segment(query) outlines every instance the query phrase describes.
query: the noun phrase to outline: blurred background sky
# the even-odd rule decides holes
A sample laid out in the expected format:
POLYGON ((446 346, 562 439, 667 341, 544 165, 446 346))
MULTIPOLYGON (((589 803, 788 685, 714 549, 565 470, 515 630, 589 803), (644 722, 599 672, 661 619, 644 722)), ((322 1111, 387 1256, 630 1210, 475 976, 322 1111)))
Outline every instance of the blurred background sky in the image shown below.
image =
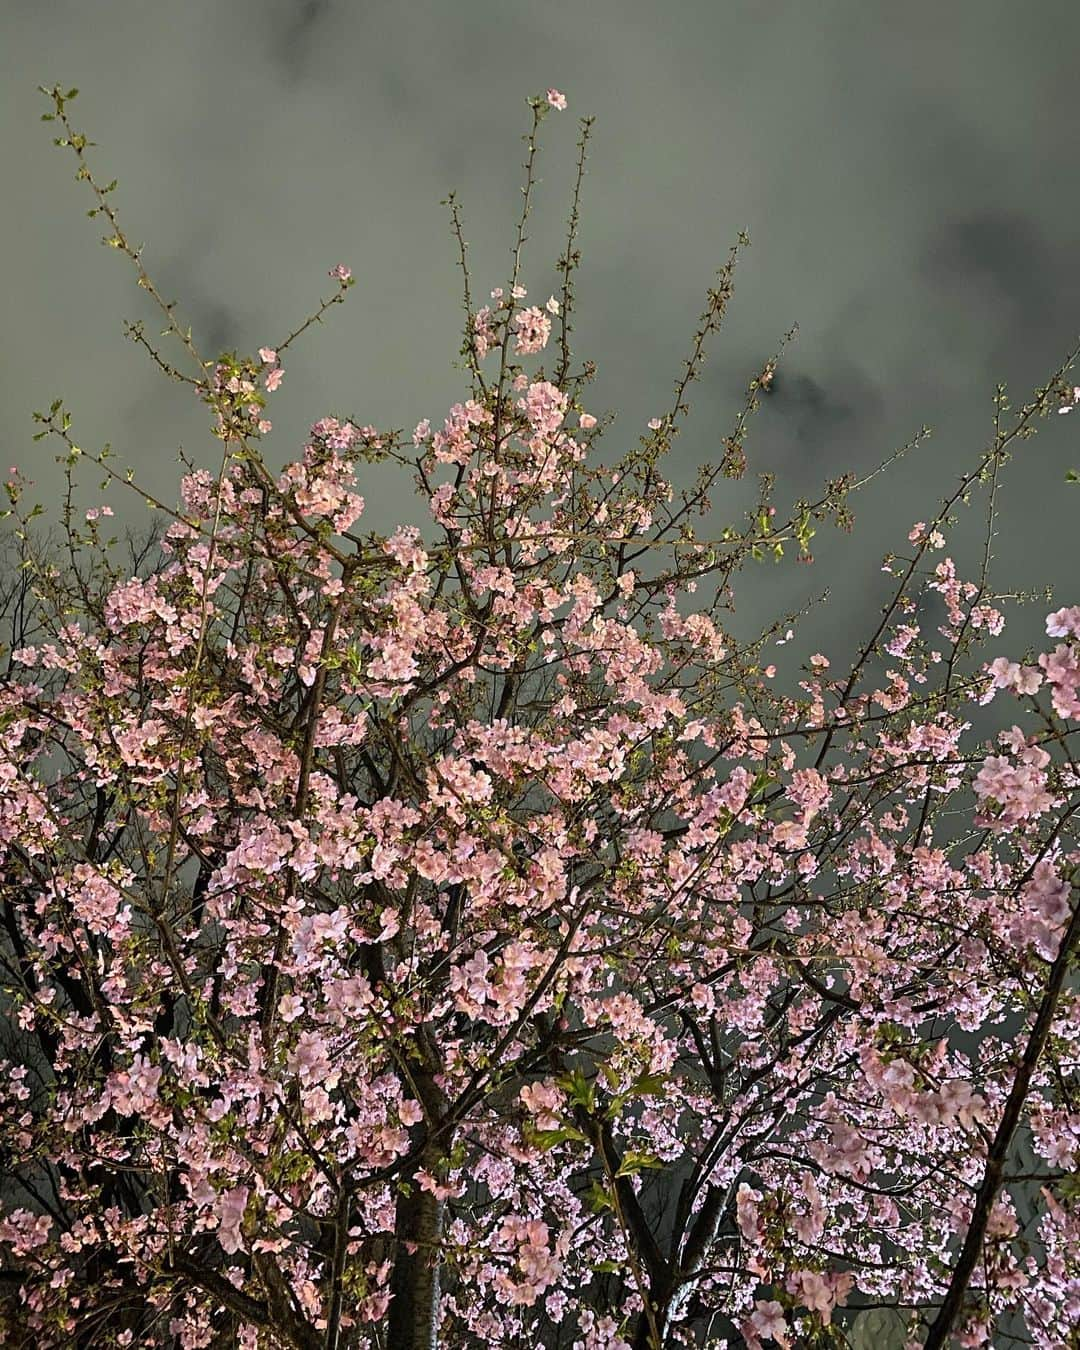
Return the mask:
MULTIPOLYGON (((54 149, 39 84, 80 87, 72 120, 98 144, 91 161, 102 182, 117 177, 120 220, 206 354, 275 344, 334 289, 326 271, 344 262, 358 278, 345 303, 289 353, 265 454, 275 469, 298 453, 311 422, 327 414, 410 430, 423 416, 437 424, 467 386, 455 363, 462 317, 455 244, 440 199, 455 188, 463 205, 475 296, 505 282, 519 202, 527 96, 557 86, 570 108, 546 118, 523 282, 541 302, 554 288, 581 114, 597 115, 583 197, 575 354, 599 363, 589 407, 619 412, 603 454, 611 459, 667 407, 709 285, 741 228, 750 231, 725 329, 691 395, 694 413, 673 454, 676 481, 717 455, 750 380, 796 321, 801 329, 749 438, 750 469, 779 475, 778 506, 844 470, 864 471, 928 422, 934 437, 856 500, 855 537, 821 536, 815 566, 756 569, 742 584, 740 614, 753 620, 832 588, 805 647, 842 653, 885 598, 879 558, 931 513, 991 434, 994 383, 1006 380, 1016 406, 1055 369, 1080 332, 1080 176, 1076 171, 1080 5, 1068 0, 694 0, 446 0, 0 0, 0 277, 7 316, 0 339, 0 460, 29 472, 55 520, 57 447, 32 441, 32 412, 63 396, 81 445, 111 444, 149 490, 175 501, 179 445, 198 463, 217 463, 204 409, 123 336, 122 321, 151 315, 127 262, 104 248, 69 152, 54 149)), ((998 586, 1056 587, 1059 604, 1080 601, 1077 558, 1079 492, 1062 481, 1080 457, 1080 412, 1050 419, 1010 466, 996 546, 998 586)), ((411 485, 381 467, 363 481, 369 527, 386 528, 410 508, 411 485)), ((140 501, 84 472, 85 505, 108 500, 123 524, 146 521, 140 501)), ((1041 604, 1017 624, 1009 649, 1040 630, 1041 604)), ((742 507, 717 493, 717 526, 742 507)))

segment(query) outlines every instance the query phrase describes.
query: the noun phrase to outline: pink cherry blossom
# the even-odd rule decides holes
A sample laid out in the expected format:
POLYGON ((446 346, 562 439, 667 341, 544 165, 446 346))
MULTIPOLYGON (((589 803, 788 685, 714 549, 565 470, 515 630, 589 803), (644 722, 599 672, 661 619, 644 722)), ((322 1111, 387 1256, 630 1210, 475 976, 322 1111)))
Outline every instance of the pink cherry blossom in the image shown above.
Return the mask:
MULTIPOLYGON (((36 535, 13 480, 7 494, 29 584, 12 592, 8 669, 0 688, 0 1154, 0 1330, 49 1350, 80 1343, 174 1345, 564 1346, 592 1350, 729 1341, 756 1347, 839 1343, 865 1305, 902 1309, 911 1343, 983 1345, 1008 1336, 1050 1350, 1075 1336, 1080 1285, 1077 902, 1080 855, 1080 605, 1055 610, 1037 647, 1003 636, 1011 590, 959 561, 986 553, 965 540, 941 557, 953 506, 996 472, 1001 443, 976 460, 940 513, 889 540, 888 576, 853 577, 850 622, 827 655, 794 656, 795 634, 816 621, 800 600, 767 613, 745 575, 775 556, 778 578, 827 519, 848 523, 849 478, 822 485, 788 512, 765 474, 745 520, 721 501, 720 478, 743 471, 742 424, 694 476, 665 453, 688 407, 607 448, 582 402, 593 364, 551 336, 572 332, 576 251, 556 270, 563 300, 529 306, 519 248, 508 283, 477 311, 467 286, 456 395, 411 433, 320 415, 280 464, 262 458, 263 402, 283 381, 275 349, 201 359, 191 380, 223 449, 215 467, 188 467, 153 551, 110 552, 100 507, 65 513, 66 540, 36 535), (861 629, 865 581, 882 613, 861 629), (412 510, 393 511, 402 482, 418 493, 412 510)), ((340 266, 315 318, 346 299, 352 273, 340 266)), ((61 404, 42 420, 77 465, 61 404)), ((533 131, 565 97, 531 100, 533 131)), ((698 379, 701 342, 680 375, 698 379)))

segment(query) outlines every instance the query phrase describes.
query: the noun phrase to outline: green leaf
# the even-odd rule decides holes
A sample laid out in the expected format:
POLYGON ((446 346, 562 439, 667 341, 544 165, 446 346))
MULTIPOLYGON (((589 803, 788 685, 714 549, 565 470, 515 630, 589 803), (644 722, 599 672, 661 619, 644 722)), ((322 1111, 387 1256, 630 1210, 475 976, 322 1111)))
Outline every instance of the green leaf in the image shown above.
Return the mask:
POLYGON ((1074 1201, 1080 1198, 1080 1174, 1071 1173, 1056 1183, 1062 1197, 1068 1201, 1074 1201))
POLYGON ((587 1191, 584 1198, 590 1209, 594 1214, 598 1214, 613 1209, 613 1204, 611 1199, 604 1187, 594 1180, 587 1191))
POLYGON ((599 1066, 600 1072, 602 1072, 609 1085, 614 1089, 618 1086, 619 1076, 612 1066, 606 1062, 602 1062, 599 1066))
POLYGON ((645 1073, 635 1080, 628 1091, 630 1096, 662 1095, 666 1092, 668 1079, 665 1075, 645 1073))
POLYGON ((574 1126, 565 1126, 555 1129, 533 1130, 527 1130, 527 1136, 530 1142, 541 1149, 550 1150, 567 1141, 574 1140, 581 1142, 588 1142, 585 1135, 574 1126))
POLYGON ((593 1085, 587 1080, 580 1069, 574 1069, 571 1074, 565 1076, 558 1081, 558 1085, 568 1094, 571 1104, 583 1107, 587 1112, 592 1113, 595 1109, 595 1097, 593 1085))
POLYGON ((653 1154, 647 1152, 630 1149, 624 1155, 623 1160, 616 1174, 616 1178, 635 1175, 642 1170, 650 1168, 656 1169, 663 1166, 661 1160, 653 1154))

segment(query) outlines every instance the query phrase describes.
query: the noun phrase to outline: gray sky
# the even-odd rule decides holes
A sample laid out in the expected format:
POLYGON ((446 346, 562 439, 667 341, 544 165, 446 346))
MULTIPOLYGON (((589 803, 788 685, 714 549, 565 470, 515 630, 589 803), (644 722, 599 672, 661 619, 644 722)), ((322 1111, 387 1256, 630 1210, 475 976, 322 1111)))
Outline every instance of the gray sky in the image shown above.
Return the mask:
MULTIPOLYGON (((203 410, 122 337, 122 321, 148 314, 128 267, 98 243, 101 231, 67 153, 53 148, 38 84, 78 85, 74 122, 98 143, 93 162, 103 181, 116 176, 120 219, 206 352, 273 344, 330 291, 329 267, 351 265, 358 285, 288 360, 266 455, 275 467, 296 453, 311 422, 328 413, 388 427, 440 419, 465 388, 453 366, 462 322, 455 248, 440 199, 455 188, 462 199, 476 295, 506 281, 530 95, 556 85, 571 105, 544 123, 538 199, 523 280, 537 298, 549 294, 571 184, 577 115, 597 114, 584 200, 575 352, 599 362, 591 409, 619 411, 604 453, 610 458, 667 405, 708 285, 741 227, 751 232, 727 326, 693 395, 694 414, 677 452, 684 469, 714 456, 748 381, 794 321, 801 330, 749 441, 751 467, 780 475, 779 504, 846 469, 864 470, 928 421, 935 437, 856 505, 856 538, 824 538, 815 569, 787 567, 748 578, 743 604, 793 607, 830 584, 834 596, 814 635, 836 644, 881 602, 879 556, 932 510, 989 433, 994 382, 1005 379, 1019 404, 1080 334, 1076 136, 1080 9, 1072 0, 667 0, 445 0, 3 0, 0 4, 0 274, 9 317, 0 340, 0 459, 33 471, 46 502, 59 481, 51 449, 32 443, 31 412, 63 395, 83 445, 111 444, 153 490, 175 499, 177 445, 204 464, 214 459, 203 410)), ((1059 604, 1077 601, 1075 524, 1080 493, 1061 481, 1079 455, 1080 417, 1052 418, 1011 469, 998 547, 999 581, 1026 588, 1058 582, 1059 604)), ((372 527, 390 526, 409 489, 384 471, 364 485, 372 527)), ((139 518, 115 489, 108 498, 123 520, 139 518)), ((87 504, 102 498, 87 473, 87 504)))

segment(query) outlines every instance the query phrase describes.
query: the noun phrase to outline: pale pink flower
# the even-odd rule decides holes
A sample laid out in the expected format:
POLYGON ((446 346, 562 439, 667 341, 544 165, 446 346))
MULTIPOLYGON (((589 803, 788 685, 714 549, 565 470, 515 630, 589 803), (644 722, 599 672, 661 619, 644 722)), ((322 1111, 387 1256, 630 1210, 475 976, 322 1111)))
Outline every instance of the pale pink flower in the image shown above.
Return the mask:
POLYGON ((519 1096, 522 1102, 533 1117, 536 1127, 540 1129, 553 1129, 559 1126, 560 1118, 558 1113, 562 1106, 562 1095, 557 1088, 546 1083, 535 1083, 526 1085, 520 1089, 519 1096))
POLYGON ((782 1305, 778 1302, 758 1300, 755 1304, 755 1310, 749 1320, 749 1327, 760 1340, 772 1340, 782 1347, 786 1347, 790 1344, 787 1334, 787 1326, 782 1305))
POLYGON ((1062 608, 1048 615, 1046 621, 1046 633, 1053 637, 1080 636, 1080 605, 1066 608, 1062 608))
POLYGON ((411 1099, 402 1099, 398 1109, 399 1118, 403 1126, 410 1126, 420 1123, 423 1119, 423 1110, 421 1105, 418 1101, 411 1099))
POLYGON ((223 1192, 219 1197, 215 1208, 219 1223, 218 1234, 218 1241, 225 1252, 231 1255, 240 1250, 243 1243, 241 1227, 250 1192, 247 1186, 238 1186, 223 1192))
POLYGON ((515 350, 518 354, 525 355, 538 353, 545 347, 551 332, 551 319, 539 307, 533 306, 517 312, 513 321, 517 334, 515 341, 515 350))

